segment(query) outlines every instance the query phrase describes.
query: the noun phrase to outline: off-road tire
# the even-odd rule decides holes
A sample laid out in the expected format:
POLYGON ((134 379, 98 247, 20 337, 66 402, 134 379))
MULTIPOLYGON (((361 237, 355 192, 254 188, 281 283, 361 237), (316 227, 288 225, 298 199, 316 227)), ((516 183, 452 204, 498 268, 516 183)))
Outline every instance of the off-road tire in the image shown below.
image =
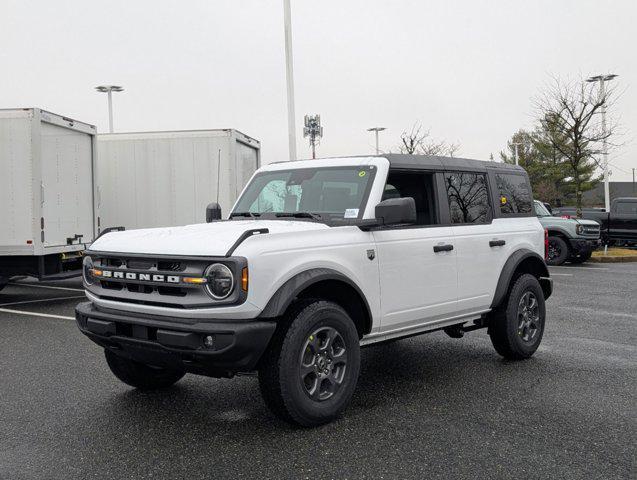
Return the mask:
POLYGON ((506 359, 519 360, 531 357, 539 346, 543 335, 546 315, 545 306, 545 301, 542 289, 536 277, 530 274, 523 274, 515 280, 502 304, 493 313, 489 322, 488 332, 495 350, 506 359), (521 300, 528 291, 537 301, 537 311, 538 315, 537 328, 535 335, 526 342, 520 332, 521 315, 519 310, 521 300))
POLYGON ((587 261, 591 258, 592 254, 592 252, 587 252, 587 253, 577 256, 579 257, 574 257, 570 259, 570 262, 575 264, 579 264, 583 263, 587 261))
POLYGON ((557 266, 561 265, 566 262, 570 255, 570 249, 567 241, 562 238, 558 236, 549 236, 548 239, 549 251, 549 255, 546 261, 547 264, 553 266, 557 266), (557 251, 557 255, 554 256, 550 254, 552 247, 557 251))
POLYGON ((143 390, 150 390, 163 389, 171 386, 182 378, 186 373, 179 370, 171 370, 154 367, 122 357, 105 348, 105 356, 109 367, 113 374, 120 380, 130 386, 143 390))
MULTIPOLYGON (((277 327, 272 341, 260 362, 258 373, 260 389, 265 403, 276 416, 290 423, 307 427, 311 427, 330 422, 342 414, 350 402, 357 383, 360 366, 360 350, 358 332, 352 320, 342 307, 332 302, 316 299, 300 300, 290 308, 277 327), (304 353, 309 351, 306 346, 313 333, 323 328, 337 331, 346 353, 346 365, 341 383, 331 397, 320 401, 311 397, 305 389, 301 374, 301 365, 304 353)), ((319 380, 318 389, 322 385, 319 380)))

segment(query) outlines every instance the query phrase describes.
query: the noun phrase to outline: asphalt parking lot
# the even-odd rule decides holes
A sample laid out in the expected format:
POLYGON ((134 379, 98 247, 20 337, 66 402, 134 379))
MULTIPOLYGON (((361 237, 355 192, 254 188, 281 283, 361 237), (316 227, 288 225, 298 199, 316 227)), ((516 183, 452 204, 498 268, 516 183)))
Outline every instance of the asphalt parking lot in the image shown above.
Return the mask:
POLYGON ((101 351, 78 332, 72 319, 74 305, 83 299, 79 280, 42 284, 20 282, 6 287, 0 294, 0 479, 127 478, 576 478, 628 479, 637 477, 637 263, 552 267, 556 294, 547 302, 548 322, 542 346, 531 360, 512 363, 499 359, 484 330, 470 333, 458 341, 440 332, 363 350, 362 372, 353 403, 342 420, 314 430, 296 429, 275 419, 261 401, 256 378, 243 377, 223 381, 189 375, 170 389, 160 393, 140 393, 122 384, 108 370, 101 351))

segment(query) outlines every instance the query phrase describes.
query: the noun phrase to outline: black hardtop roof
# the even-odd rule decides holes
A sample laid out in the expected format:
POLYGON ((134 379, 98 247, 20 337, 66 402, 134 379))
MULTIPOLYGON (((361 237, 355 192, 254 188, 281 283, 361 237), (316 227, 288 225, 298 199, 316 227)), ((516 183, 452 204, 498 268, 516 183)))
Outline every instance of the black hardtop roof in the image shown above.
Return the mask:
POLYGON ((523 168, 518 166, 501 162, 485 161, 454 157, 420 155, 398 154, 385 154, 376 156, 386 158, 390 163, 391 167, 396 168, 414 169, 441 170, 479 171, 484 172, 488 169, 508 171, 512 173, 526 173, 523 168))
MULTIPOLYGON (((454 157, 427 155, 397 154, 389 153, 391 154, 365 155, 360 155, 337 157, 322 157, 315 160, 324 160, 336 158, 367 158, 374 157, 387 159, 390 163, 391 167, 399 169, 446 170, 485 172, 488 170, 494 170, 507 171, 511 173, 517 173, 526 175, 526 171, 522 167, 502 162, 486 161, 454 157)), ((288 161, 270 162, 270 164, 280 164, 287 163, 288 161)), ((299 159, 300 162, 311 159, 299 159)))

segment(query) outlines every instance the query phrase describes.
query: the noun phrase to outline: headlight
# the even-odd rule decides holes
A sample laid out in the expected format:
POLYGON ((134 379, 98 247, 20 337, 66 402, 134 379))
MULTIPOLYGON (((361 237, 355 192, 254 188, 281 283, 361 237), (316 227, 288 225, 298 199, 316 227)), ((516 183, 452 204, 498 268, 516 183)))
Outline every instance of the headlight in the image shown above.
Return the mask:
POLYGON ((580 224, 579 223, 576 227, 576 232, 578 235, 583 234, 584 230, 584 226, 580 224))
POLYGON ((217 263, 211 265, 205 270, 204 275, 207 279, 206 289, 209 295, 215 299, 220 300, 227 298, 232 292, 234 285, 234 276, 231 270, 226 265, 217 263))
POLYGON ((89 256, 85 256, 83 260, 83 278, 86 285, 92 285, 94 280, 94 279, 90 271, 93 269, 93 262, 91 257, 89 256))

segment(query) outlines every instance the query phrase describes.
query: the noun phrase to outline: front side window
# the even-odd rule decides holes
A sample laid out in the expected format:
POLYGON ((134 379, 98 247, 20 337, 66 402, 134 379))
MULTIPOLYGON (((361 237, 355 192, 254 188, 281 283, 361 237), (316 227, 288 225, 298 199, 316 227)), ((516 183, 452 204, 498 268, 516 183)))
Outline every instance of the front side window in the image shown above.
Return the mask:
POLYGON ((500 210, 503 215, 518 214, 527 214, 532 212, 533 199, 530 185, 527 179, 524 175, 510 174, 503 174, 499 173, 495 175, 500 199, 500 210))
POLYGON ((347 218, 355 219, 362 217, 376 170, 372 165, 361 167, 333 167, 268 171, 256 175, 239 200, 231 216, 297 216, 296 214, 318 215, 324 219, 347 218))
POLYGON ((617 215, 618 214, 637 214, 637 202, 618 202, 616 210, 617 215))
POLYGON ((487 223, 490 219, 490 209, 489 198, 485 175, 466 172, 454 172, 444 174, 446 190, 449 204, 451 223, 457 224, 470 223, 487 223))
POLYGON ((552 216, 550 212, 548 210, 541 202, 535 201, 534 200, 534 204, 536 216, 541 217, 547 217, 552 216))

